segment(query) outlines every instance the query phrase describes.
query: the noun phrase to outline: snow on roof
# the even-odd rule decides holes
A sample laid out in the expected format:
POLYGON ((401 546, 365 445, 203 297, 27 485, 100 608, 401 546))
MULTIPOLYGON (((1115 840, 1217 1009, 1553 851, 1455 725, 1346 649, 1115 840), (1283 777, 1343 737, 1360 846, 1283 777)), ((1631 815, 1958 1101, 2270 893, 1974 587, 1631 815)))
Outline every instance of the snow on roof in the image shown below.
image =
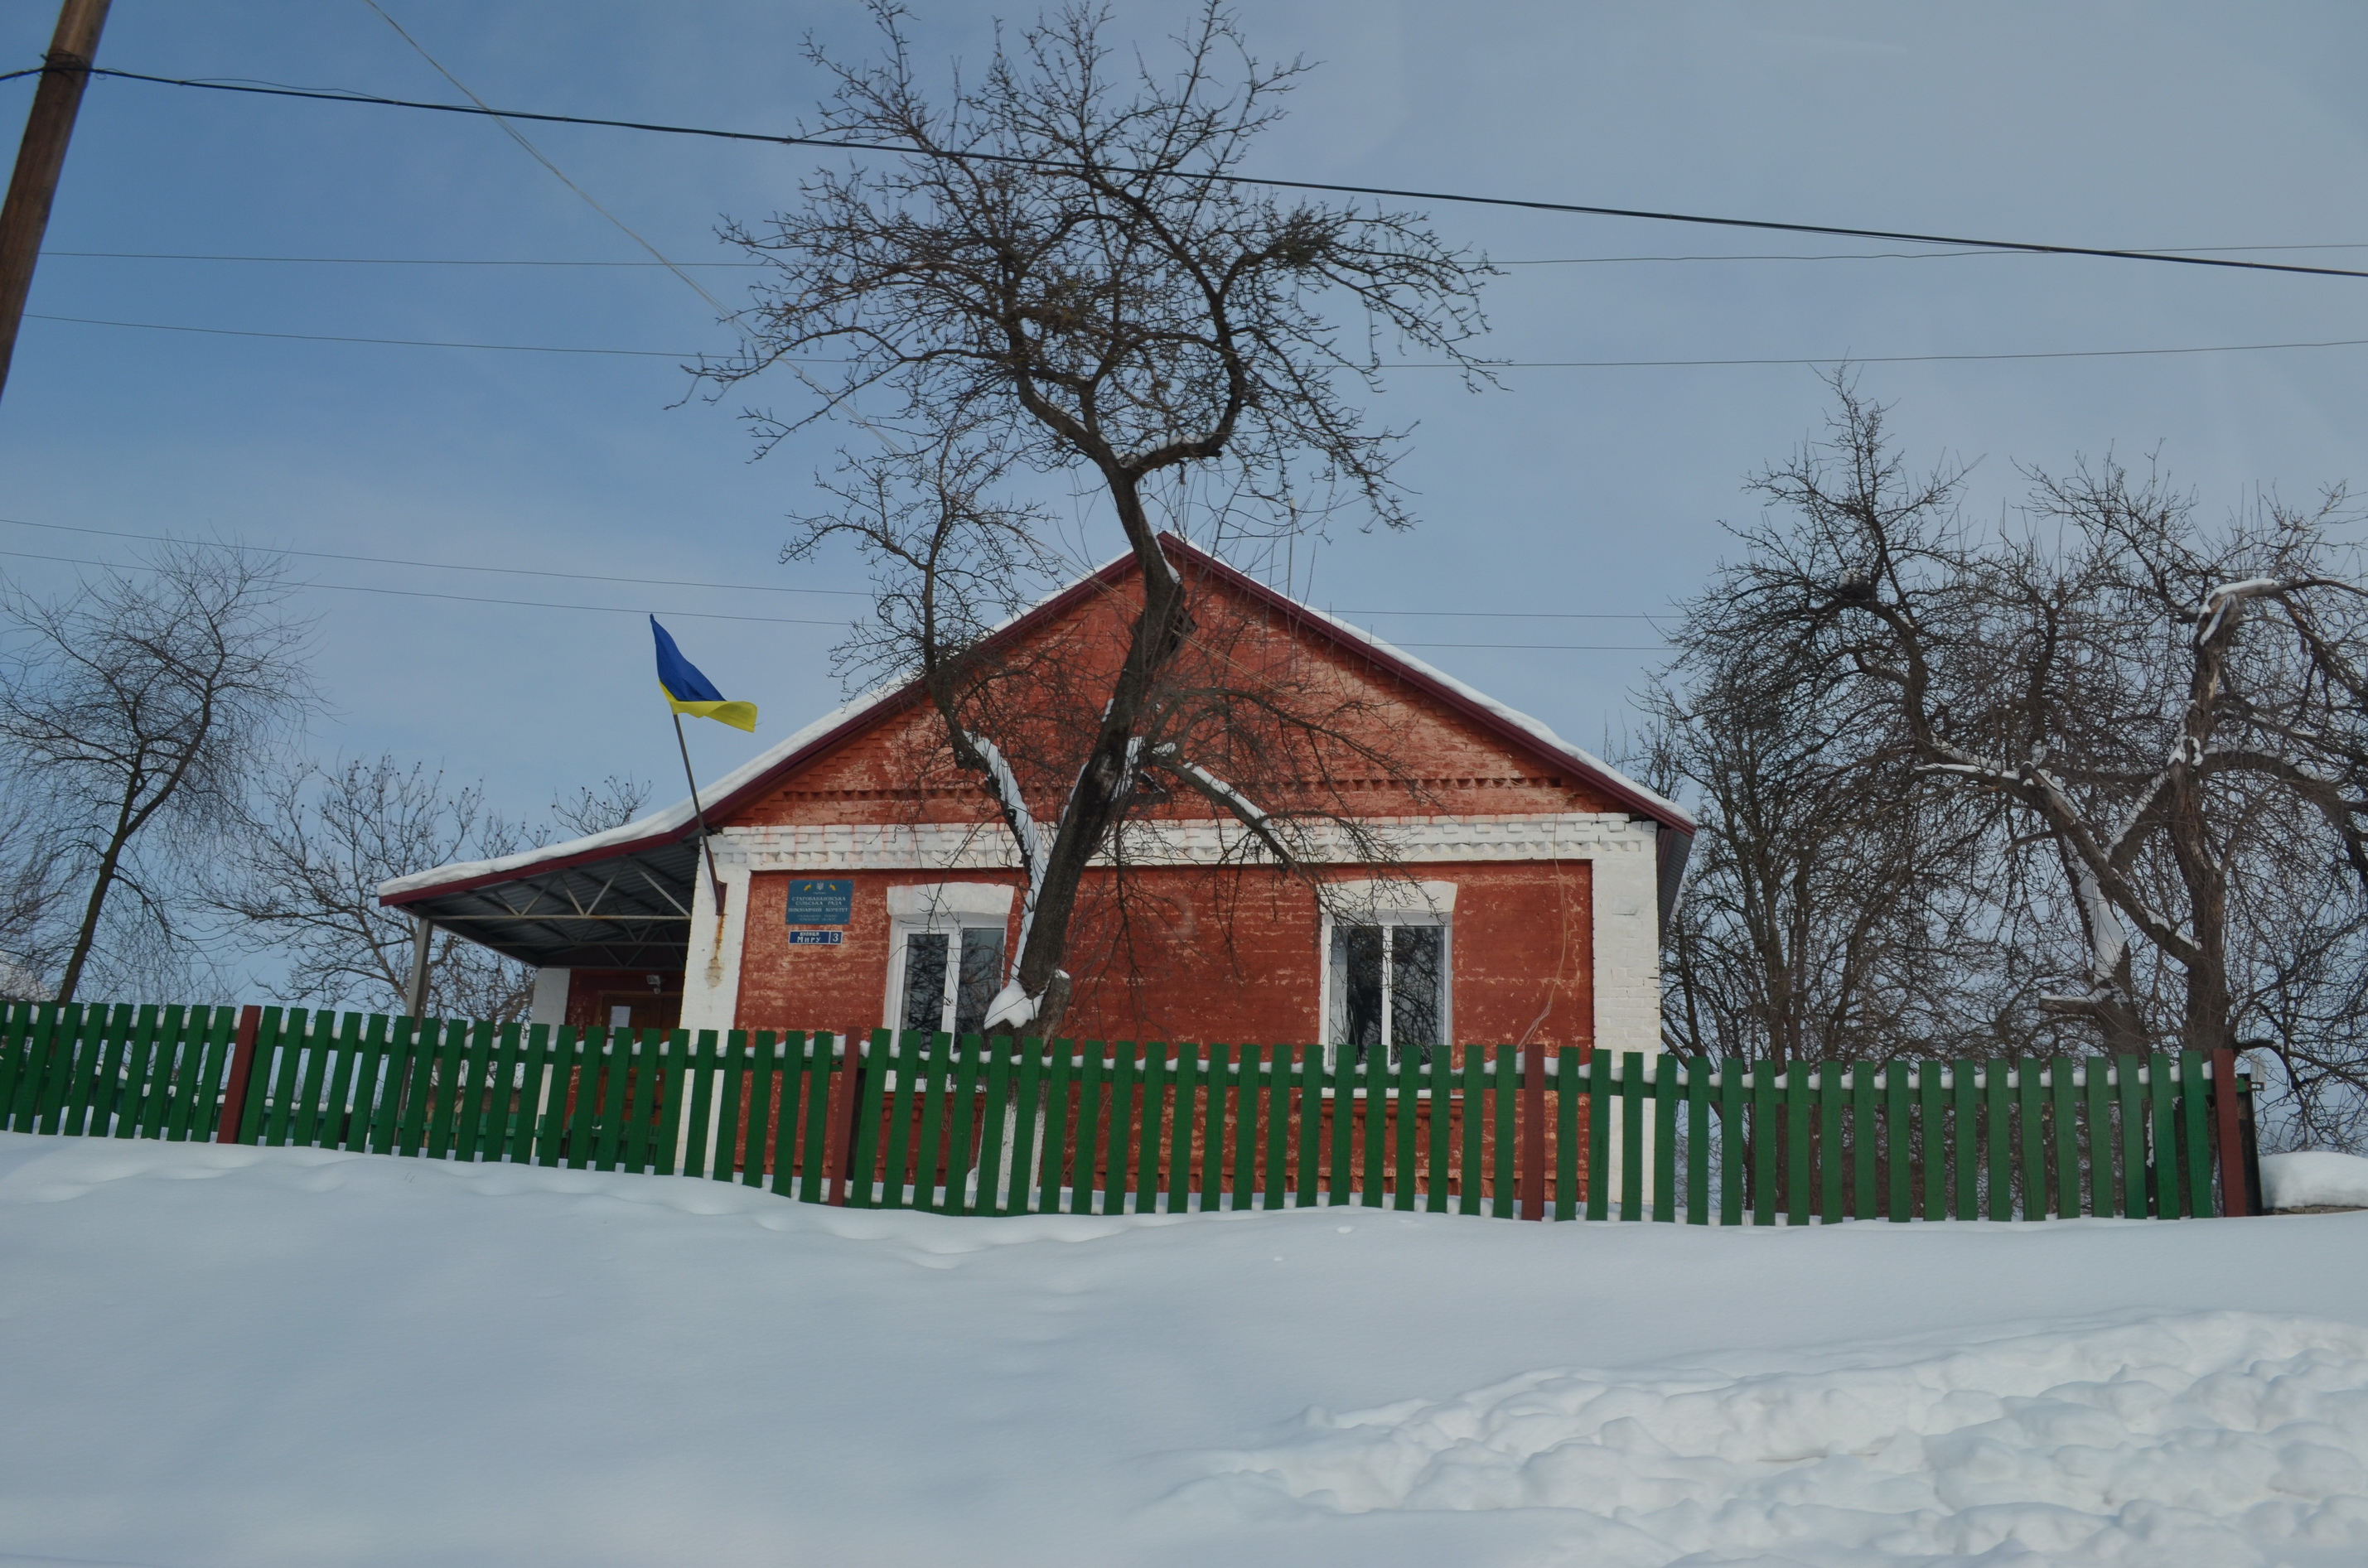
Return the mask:
MULTIPOLYGON (((697 820, 692 799, 689 798, 602 832, 491 859, 453 863, 381 882, 377 892, 382 902, 409 892, 526 869, 562 859, 575 859, 606 848, 620 848, 674 837, 697 820)), ((874 688, 807 725, 698 791, 700 807, 716 806, 811 743, 901 693, 902 685, 874 688)))
MULTIPOLYGON (((1275 602, 1320 627, 1340 642, 1357 647, 1479 710, 1640 804, 1679 832, 1691 834, 1697 824, 1689 812, 1563 738, 1543 722, 1497 700, 1371 632, 1263 585, 1176 535, 1162 536, 1172 548, 1235 585, 1275 602)), ((654 845, 677 838, 696 821, 693 801, 685 800, 602 832, 492 859, 453 863, 386 881, 377 889, 382 903, 463 883, 478 883, 554 864, 597 858, 600 851, 654 845)), ((873 710, 892 705, 914 692, 914 682, 877 687, 813 722, 699 791, 699 806, 717 811, 805 749, 848 727, 873 710)), ((1000 624, 989 635, 999 635, 1057 607, 1099 581, 1111 579, 1132 563, 1132 554, 1117 557, 1000 624)))
POLYGON ((1588 752, 1566 741, 1541 721, 1500 702, 1408 653, 1340 619, 1296 601, 1288 601, 1308 617, 1320 619, 1343 640, 1364 645, 1392 662, 1404 665, 1531 736, 1543 747, 1566 756, 1583 770, 1617 782, 1628 791, 1665 812, 1673 824, 1683 824, 1681 831, 1691 832, 1697 824, 1691 812, 1659 793, 1643 786, 1588 752))

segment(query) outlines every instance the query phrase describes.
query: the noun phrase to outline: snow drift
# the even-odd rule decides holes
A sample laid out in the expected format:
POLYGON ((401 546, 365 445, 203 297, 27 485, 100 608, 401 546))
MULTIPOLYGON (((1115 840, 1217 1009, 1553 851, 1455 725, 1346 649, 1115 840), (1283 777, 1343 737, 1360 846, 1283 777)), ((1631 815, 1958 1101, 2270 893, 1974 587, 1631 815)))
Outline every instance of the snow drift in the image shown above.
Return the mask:
POLYGON ((2026 1568, 2047 1562, 2322 1568, 2368 1562, 2362 1430, 2368 1401, 2368 1216, 1699 1230, 1677 1225, 1547 1225, 1353 1208, 1201 1216, 958 1218, 819 1208, 717 1182, 285 1149, 0 1135, 0 1565, 51 1559, 177 1568, 906 1565, 1381 1568, 1731 1563, 2026 1568))
POLYGON ((2326 1151, 2306 1151, 2261 1157, 2260 1162, 2265 1200, 2273 1210, 2316 1207, 2368 1207, 2368 1158, 2326 1151))
POLYGON ((1533 1373, 1446 1401, 1418 1401, 1338 1415, 1313 1411, 1294 1440, 1216 1460, 1233 1473, 1219 1490, 1254 1506, 1266 1492, 1304 1502, 1310 1511, 1558 1509, 1588 1514, 1588 1562, 1662 1564, 1683 1556, 1813 1547, 1818 1562, 1969 1557, 2012 1549, 2056 1562, 2214 1561, 2244 1563, 2292 1542, 2368 1548, 2368 1331, 2347 1324, 2217 1312, 2001 1338, 1963 1349, 1901 1352, 1854 1366, 1750 1373, 1533 1373))

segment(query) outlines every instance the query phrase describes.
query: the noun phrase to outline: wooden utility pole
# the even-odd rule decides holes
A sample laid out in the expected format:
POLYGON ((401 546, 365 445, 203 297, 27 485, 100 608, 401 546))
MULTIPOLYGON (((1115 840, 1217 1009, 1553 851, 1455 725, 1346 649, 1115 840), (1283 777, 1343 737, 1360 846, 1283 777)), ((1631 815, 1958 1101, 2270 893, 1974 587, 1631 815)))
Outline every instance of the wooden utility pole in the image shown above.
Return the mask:
POLYGON ((0 206, 0 390, 4 390, 16 340, 70 138, 110 0, 63 0, 51 48, 47 53, 5 203, 0 206))

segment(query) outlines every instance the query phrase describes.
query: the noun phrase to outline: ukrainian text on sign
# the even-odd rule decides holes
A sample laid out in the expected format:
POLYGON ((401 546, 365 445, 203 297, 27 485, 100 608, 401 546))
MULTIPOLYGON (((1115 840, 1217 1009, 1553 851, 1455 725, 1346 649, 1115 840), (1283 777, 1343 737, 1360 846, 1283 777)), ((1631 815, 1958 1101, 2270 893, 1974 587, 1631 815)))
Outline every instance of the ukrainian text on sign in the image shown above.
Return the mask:
POLYGON ((785 922, 790 925, 842 926, 850 923, 854 883, 849 880, 823 880, 797 879, 789 883, 785 904, 785 922))

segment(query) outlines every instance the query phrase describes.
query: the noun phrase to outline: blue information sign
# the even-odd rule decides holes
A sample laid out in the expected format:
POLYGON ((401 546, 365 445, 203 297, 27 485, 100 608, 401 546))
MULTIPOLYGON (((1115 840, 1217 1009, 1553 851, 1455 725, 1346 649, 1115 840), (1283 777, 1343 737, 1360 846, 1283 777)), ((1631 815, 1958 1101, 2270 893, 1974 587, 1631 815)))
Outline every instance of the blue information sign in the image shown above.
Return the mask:
POLYGON ((831 946, 842 945, 844 933, 840 930, 792 929, 787 933, 788 944, 793 946, 804 945, 831 946))
POLYGON ((843 926, 850 923, 854 883, 849 880, 794 880, 789 883, 785 905, 785 923, 793 926, 843 926))

